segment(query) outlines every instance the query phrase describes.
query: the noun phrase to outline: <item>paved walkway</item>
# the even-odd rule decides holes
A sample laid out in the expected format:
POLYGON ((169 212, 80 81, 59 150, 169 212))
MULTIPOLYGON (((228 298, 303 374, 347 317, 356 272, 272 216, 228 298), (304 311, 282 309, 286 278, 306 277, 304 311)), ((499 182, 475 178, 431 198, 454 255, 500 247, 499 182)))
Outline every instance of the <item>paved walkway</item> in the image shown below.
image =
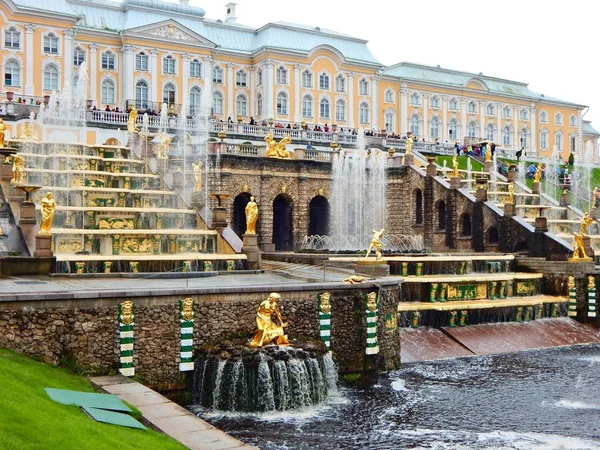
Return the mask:
POLYGON ((192 450, 216 450, 237 449, 250 450, 258 448, 246 444, 232 437, 201 419, 182 407, 172 402, 163 396, 143 385, 121 375, 96 377, 91 379, 92 384, 107 393, 116 395, 121 399, 136 407, 142 414, 145 422, 155 429, 173 438, 192 450))

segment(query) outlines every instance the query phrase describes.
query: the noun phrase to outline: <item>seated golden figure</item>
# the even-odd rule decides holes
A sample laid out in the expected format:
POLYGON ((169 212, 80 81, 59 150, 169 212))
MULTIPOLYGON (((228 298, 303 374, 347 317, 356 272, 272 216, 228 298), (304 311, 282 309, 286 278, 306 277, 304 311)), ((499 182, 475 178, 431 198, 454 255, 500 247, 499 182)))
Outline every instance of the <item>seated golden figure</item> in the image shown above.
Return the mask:
POLYGON ((251 347, 262 347, 272 343, 279 345, 289 345, 288 338, 283 329, 288 326, 283 321, 278 306, 278 302, 280 295, 276 293, 271 293, 267 299, 261 303, 258 310, 256 320, 257 328, 252 340, 248 345, 251 347), (275 313, 279 325, 271 318, 275 313))
POLYGON ((287 144, 291 143, 291 139, 289 135, 285 137, 278 143, 273 139, 272 133, 268 133, 264 139, 267 144, 266 157, 281 158, 283 159, 291 157, 289 153, 285 148, 287 144))

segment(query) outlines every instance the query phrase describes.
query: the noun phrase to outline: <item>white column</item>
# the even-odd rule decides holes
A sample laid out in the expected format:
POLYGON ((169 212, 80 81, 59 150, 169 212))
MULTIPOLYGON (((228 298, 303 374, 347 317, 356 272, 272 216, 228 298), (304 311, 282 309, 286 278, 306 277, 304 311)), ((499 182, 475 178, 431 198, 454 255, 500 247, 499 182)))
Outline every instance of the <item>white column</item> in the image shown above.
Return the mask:
POLYGON ((530 122, 531 126, 530 127, 530 150, 529 154, 537 156, 536 142, 537 130, 537 118, 535 106, 535 102, 532 102, 529 114, 530 122))
POLYGON ((578 108, 577 119, 577 137, 576 148, 579 158, 583 158, 583 149, 584 151, 583 142, 583 119, 582 110, 578 108))
POLYGON ((226 63, 227 71, 227 109, 224 116, 231 117, 234 122, 236 122, 234 107, 234 92, 233 88, 234 86, 233 69, 234 65, 231 63, 226 63))
POLYGON ((379 122, 379 113, 380 115, 379 106, 378 83, 379 77, 375 76, 370 79, 372 80, 371 85, 371 94, 373 107, 372 116, 372 128, 377 131, 380 131, 379 122))
POLYGON ((90 48, 89 69, 90 98, 94 104, 100 109, 102 105, 98 105, 98 99, 97 92, 98 94, 97 69, 97 45, 93 43, 88 47, 90 48))
POLYGON ((444 95, 441 96, 442 106, 442 139, 440 139, 440 142, 445 143, 448 139, 449 141, 448 126, 448 122, 447 118, 448 112, 448 97, 444 95))
POLYGON ((248 73, 249 92, 248 105, 248 111, 249 117, 255 117, 255 110, 256 96, 255 92, 256 88, 256 84, 255 67, 251 66, 248 73))
POLYGON ((464 139, 467 135, 467 102, 466 100, 464 97, 460 98, 461 118, 461 135, 458 137, 459 141, 464 139))
POLYGON ((268 119, 270 118, 274 118, 274 100, 273 91, 274 87, 273 78, 273 69, 274 65, 272 60, 265 60, 263 72, 264 76, 264 91, 263 106, 265 114, 264 117, 268 119))
POLYGON ((64 41, 64 53, 63 57, 64 69, 64 79, 63 83, 67 81, 73 89, 73 41, 74 31, 71 29, 67 29, 63 31, 64 41))
POLYGON ((181 95, 181 103, 185 103, 183 102, 184 97, 189 97, 189 70, 190 66, 189 61, 189 54, 183 52, 182 57, 182 68, 181 72, 182 76, 181 95))
POLYGON ((350 72, 348 75, 348 81, 347 85, 348 91, 348 127, 353 128, 355 127, 354 120, 355 107, 354 104, 354 73, 350 72))
POLYGON ((25 27, 26 31, 25 48, 26 61, 25 66, 25 95, 35 95, 34 92, 33 76, 34 70, 34 60, 33 37, 33 32, 36 27, 32 24, 26 24, 25 27))
POLYGON ((486 126, 485 121, 486 119, 485 110, 488 102, 482 101, 479 102, 480 114, 480 138, 483 139, 487 139, 486 132, 486 126))
MULTIPOLYGON (((301 121, 300 106, 300 88, 301 84, 300 73, 300 65, 296 64, 294 66, 294 84, 295 82, 294 89, 294 122, 298 123, 301 121)), ((332 111, 334 111, 334 104, 332 105, 332 111)), ((335 112, 333 112, 332 117, 335 117, 335 112)))
POLYGON ((127 44, 122 47, 123 57, 123 72, 124 76, 123 79, 123 85, 120 90, 123 96, 121 104, 125 106, 127 100, 134 100, 134 73, 135 61, 134 48, 131 44, 127 44))
POLYGON ((150 60, 151 76, 150 99, 151 102, 158 102, 158 92, 159 88, 158 83, 158 61, 157 63, 158 52, 155 48, 150 51, 150 60))
POLYGON ((520 134, 519 117, 519 108, 513 107, 513 127, 514 131, 513 142, 513 150, 517 150, 521 148, 520 140, 521 132, 520 134))
POLYGON ((201 103, 203 109, 202 112, 204 114, 210 114, 210 108, 212 108, 212 64, 213 60, 209 57, 205 57, 203 60, 204 62, 203 66, 204 88, 202 92, 202 96, 201 103))
POLYGON ((428 103, 429 95, 425 94, 422 95, 423 101, 423 126, 421 140, 424 139, 429 140, 429 133, 428 112, 428 103))
POLYGON ((404 83, 402 83, 400 91, 400 115, 401 119, 400 128, 400 135, 404 137, 407 133, 407 117, 408 109, 407 100, 408 96, 407 85, 404 83))
POLYGON ((496 109, 497 133, 498 133, 497 140, 499 146, 504 147, 503 140, 502 114, 502 106, 501 104, 497 104, 495 105, 496 109))

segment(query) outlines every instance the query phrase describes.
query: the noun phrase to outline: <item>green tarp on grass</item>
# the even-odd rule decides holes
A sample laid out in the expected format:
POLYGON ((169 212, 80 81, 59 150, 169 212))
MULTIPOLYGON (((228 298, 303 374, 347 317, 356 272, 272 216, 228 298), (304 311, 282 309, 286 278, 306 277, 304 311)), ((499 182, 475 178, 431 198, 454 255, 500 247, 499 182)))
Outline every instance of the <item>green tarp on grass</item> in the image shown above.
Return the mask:
POLYGON ((120 411, 129 413, 132 410, 120 400, 117 395, 92 393, 50 388, 45 388, 45 390, 52 400, 62 404, 80 406, 85 406, 115 411, 120 411))
POLYGON ((146 427, 132 417, 127 414, 86 406, 82 406, 82 409, 94 419, 97 421, 121 426, 146 430, 146 427))

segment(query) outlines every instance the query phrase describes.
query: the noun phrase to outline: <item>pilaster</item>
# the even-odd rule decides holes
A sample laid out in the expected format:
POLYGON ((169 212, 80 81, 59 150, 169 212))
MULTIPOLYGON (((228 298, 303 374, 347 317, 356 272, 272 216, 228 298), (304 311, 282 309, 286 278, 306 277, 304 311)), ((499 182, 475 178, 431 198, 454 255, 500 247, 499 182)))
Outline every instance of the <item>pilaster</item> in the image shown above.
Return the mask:
POLYGON ((375 76, 371 78, 371 91, 372 89, 371 95, 373 103, 372 110, 372 129, 379 131, 379 122, 378 118, 380 113, 379 108, 378 82, 380 78, 379 76, 375 76))
POLYGON ((26 24, 25 27, 26 31, 25 36, 25 53, 26 57, 25 70, 25 95, 35 95, 34 90, 34 74, 34 57, 33 34, 35 27, 33 24, 26 24))
POLYGON ((354 73, 350 72, 348 75, 348 106, 349 104, 348 111, 348 125, 351 129, 355 127, 354 119, 355 115, 354 96, 354 73))
POLYGON ((134 46, 127 44, 122 47, 123 56, 123 72, 124 76, 123 83, 123 89, 120 90, 123 94, 122 104, 125 105, 127 100, 134 99, 134 95, 133 91, 134 87, 134 81, 133 79, 135 63, 134 46))
POLYGON ((225 112, 225 116, 230 117, 235 121, 234 98, 234 94, 233 90, 234 86, 234 81, 233 70, 234 66, 231 62, 226 64, 227 72, 227 84, 226 88, 227 92, 227 108, 225 112))
POLYGON ((90 52, 89 65, 90 96, 91 101, 95 105, 99 105, 98 100, 98 87, 97 74, 98 70, 97 67, 97 50, 98 46, 93 43, 89 45, 90 52))
MULTIPOLYGON (((299 123, 301 120, 300 95, 301 77, 300 70, 301 66, 298 64, 294 64, 294 82, 295 80, 294 89, 294 122, 299 123)), ((335 118, 335 113, 331 115, 335 118)), ((336 106, 332 105, 332 109, 336 106)))
POLYGON ((73 44, 74 30, 70 29, 66 29, 63 31, 64 41, 64 53, 63 57, 64 67, 64 78, 63 82, 68 81, 73 88, 73 44))
POLYGON ((158 85, 158 50, 152 49, 150 52, 151 81, 150 94, 150 101, 154 102, 158 102, 158 92, 160 88, 158 85))

